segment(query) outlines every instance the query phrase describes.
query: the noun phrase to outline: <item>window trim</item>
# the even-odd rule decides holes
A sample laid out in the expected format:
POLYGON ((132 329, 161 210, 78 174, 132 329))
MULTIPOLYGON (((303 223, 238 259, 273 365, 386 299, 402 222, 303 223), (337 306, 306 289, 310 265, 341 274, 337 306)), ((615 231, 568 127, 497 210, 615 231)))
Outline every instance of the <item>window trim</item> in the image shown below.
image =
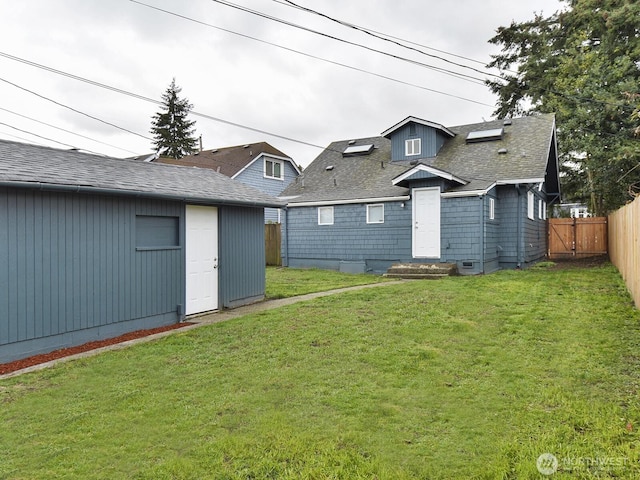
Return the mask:
POLYGON ((416 156, 421 154, 421 138, 410 138, 405 140, 405 156, 416 156), (408 147, 411 145, 411 148, 408 147))
POLYGON ((334 223, 334 207, 332 206, 319 206, 318 208, 317 206, 318 225, 333 225, 334 223), (324 211, 322 210, 330 211, 331 213, 331 219, 330 223, 328 222, 324 222, 324 224, 321 220, 322 218, 321 211, 324 211))
POLYGON ((528 201, 527 210, 527 217, 532 220, 534 220, 535 216, 535 196, 533 192, 529 191, 527 192, 528 198, 527 196, 528 201))
POLYGON ((267 178, 277 180, 284 181, 284 163, 282 160, 274 159, 269 157, 265 157, 263 164, 263 174, 264 178, 267 178), (280 177, 272 175, 268 175, 267 170, 267 162, 271 162, 272 164, 271 170, 273 175, 274 167, 277 163, 280 167, 280 177))
POLYGON ((385 218, 384 211, 384 205, 383 203, 379 203, 377 204, 367 204, 366 207, 366 223, 369 224, 384 224, 384 216, 385 218), (382 217, 380 221, 371 221, 370 216, 370 208, 372 207, 381 207, 382 209, 382 217))
POLYGON ((489 220, 495 220, 495 199, 493 198, 489 198, 489 220))

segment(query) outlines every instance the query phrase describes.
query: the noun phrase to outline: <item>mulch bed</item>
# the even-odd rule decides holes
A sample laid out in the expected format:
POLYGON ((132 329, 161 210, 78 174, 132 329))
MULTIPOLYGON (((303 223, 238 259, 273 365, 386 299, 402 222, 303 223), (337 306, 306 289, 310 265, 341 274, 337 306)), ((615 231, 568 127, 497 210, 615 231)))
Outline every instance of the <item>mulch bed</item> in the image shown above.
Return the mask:
POLYGON ((33 356, 11 362, 0 364, 0 375, 9 373, 29 367, 72 355, 119 343, 144 337, 166 331, 182 328, 194 323, 183 322, 161 327, 135 331, 116 337, 108 339, 90 342, 77 346, 57 350, 47 353, 33 356))

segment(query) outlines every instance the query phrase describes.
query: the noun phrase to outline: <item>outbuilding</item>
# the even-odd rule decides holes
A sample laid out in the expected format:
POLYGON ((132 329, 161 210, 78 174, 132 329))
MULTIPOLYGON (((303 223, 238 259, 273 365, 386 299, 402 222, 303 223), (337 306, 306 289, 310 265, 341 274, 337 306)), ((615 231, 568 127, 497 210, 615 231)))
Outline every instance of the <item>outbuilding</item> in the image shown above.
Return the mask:
POLYGON ((230 308, 263 300, 265 290, 264 207, 280 208, 284 204, 271 196, 209 169, 193 168, 104 157, 71 150, 62 150, 0 140, 0 339, 0 363, 137 330, 168 325, 181 321, 187 316, 224 308, 230 308))

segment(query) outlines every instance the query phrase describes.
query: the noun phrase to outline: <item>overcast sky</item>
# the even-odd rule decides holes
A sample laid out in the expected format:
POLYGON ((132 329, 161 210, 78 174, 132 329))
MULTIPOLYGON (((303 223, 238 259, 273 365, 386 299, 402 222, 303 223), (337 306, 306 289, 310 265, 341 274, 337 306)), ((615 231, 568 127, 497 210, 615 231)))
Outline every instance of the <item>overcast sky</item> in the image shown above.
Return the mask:
POLYGON ((551 14, 565 5, 558 0, 453 0, 446 2, 427 0, 292 0, 297 4, 316 10, 333 18, 416 43, 423 53, 408 50, 287 5, 284 0, 232 0, 234 4, 391 55, 378 53, 251 14, 213 0, 139 0, 145 4, 171 12, 166 13, 129 0, 0 0, 0 138, 63 148, 74 147, 111 156, 124 157, 152 152, 150 122, 159 105, 46 70, 42 66, 158 101, 173 77, 198 114, 215 117, 223 122, 192 115, 205 149, 267 141, 305 167, 322 151, 318 149, 336 140, 375 136, 410 115, 450 126, 490 120, 496 99, 478 80, 488 78, 484 66, 499 49, 487 43, 498 27, 532 19, 535 13, 551 14), (435 56, 472 68, 465 68, 442 61, 435 56), (452 71, 468 76, 463 78, 436 69, 452 71), (225 122, 250 127, 267 133, 245 129, 225 122))

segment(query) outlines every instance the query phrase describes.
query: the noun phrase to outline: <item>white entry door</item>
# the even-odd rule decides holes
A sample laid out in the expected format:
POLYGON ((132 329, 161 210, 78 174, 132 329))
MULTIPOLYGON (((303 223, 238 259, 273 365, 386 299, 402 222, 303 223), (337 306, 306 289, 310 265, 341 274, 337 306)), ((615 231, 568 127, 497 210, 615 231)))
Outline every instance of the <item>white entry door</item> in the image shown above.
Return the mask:
POLYGON ((440 249, 440 187, 433 188, 413 189, 413 229, 412 242, 413 257, 420 258, 439 258, 441 254, 440 249))
POLYGON ((186 304, 185 313, 189 315, 218 309, 218 211, 216 207, 195 206, 187 205, 186 210, 185 224, 186 276, 186 304))

